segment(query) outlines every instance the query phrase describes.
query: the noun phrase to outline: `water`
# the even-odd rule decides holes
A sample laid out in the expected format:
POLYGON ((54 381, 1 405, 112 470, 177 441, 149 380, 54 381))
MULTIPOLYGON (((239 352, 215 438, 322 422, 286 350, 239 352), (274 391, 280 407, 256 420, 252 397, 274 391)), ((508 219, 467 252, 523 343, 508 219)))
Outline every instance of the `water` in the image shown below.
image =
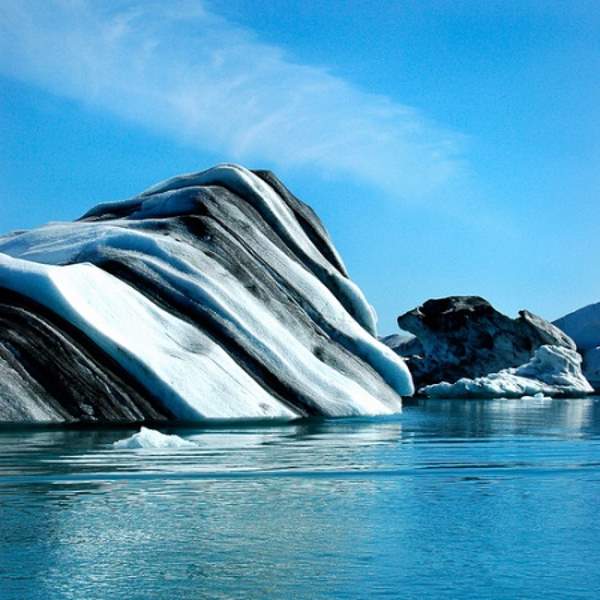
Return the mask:
POLYGON ((0 596, 1 600, 52 599, 305 598, 534 599, 600 599, 600 399, 575 400, 479 401, 422 401, 395 418, 307 422, 270 426, 254 425, 168 431, 197 442, 198 448, 155 451, 114 450, 111 443, 134 432, 130 430, 0 430, 0 596))

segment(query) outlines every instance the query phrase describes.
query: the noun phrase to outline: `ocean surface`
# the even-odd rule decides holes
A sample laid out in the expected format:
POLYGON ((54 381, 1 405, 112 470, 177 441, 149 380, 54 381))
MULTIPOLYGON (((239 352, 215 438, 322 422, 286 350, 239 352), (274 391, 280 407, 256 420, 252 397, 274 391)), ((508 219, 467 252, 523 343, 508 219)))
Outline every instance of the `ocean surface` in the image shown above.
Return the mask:
POLYGON ((195 442, 197 447, 172 450, 115 450, 111 444, 135 432, 131 429, 0 429, 0 599, 164 599, 199 598, 316 599, 414 598, 423 599, 600 599, 600 397, 572 400, 421 401, 393 418, 310 421, 291 424, 240 424, 209 428, 163 429, 195 442))

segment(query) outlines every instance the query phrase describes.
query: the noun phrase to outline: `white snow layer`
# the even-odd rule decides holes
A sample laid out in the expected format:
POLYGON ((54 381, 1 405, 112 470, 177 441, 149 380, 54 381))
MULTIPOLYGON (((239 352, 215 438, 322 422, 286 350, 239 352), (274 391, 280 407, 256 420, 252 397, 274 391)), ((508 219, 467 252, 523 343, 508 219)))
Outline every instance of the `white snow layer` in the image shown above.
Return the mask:
MULTIPOLYGON (((322 363, 302 337, 301 329, 295 330, 269 310, 216 260, 192 246, 137 228, 131 218, 96 222, 54 223, 32 231, 0 238, 0 285, 36 300, 75 325, 156 396, 180 419, 220 418, 295 418, 296 412, 270 395, 215 342, 195 327, 159 307, 126 283, 85 261, 90 260, 107 250, 128 251, 193 301, 208 307, 227 321, 250 343, 259 345, 262 353, 292 381, 299 381, 317 399, 324 415, 339 416, 358 414, 387 414, 401 410, 401 398, 392 406, 371 394, 349 374, 322 363)), ((400 395, 411 395, 415 389, 404 361, 374 337, 350 315, 322 280, 335 280, 335 289, 350 297, 365 326, 375 328, 370 307, 356 286, 325 260, 297 222, 287 205, 272 188, 244 168, 227 165, 185 178, 176 178, 149 191, 157 196, 143 196, 125 203, 138 208, 132 219, 173 215, 193 209, 185 197, 178 205, 170 191, 192 184, 221 184, 252 198, 269 214, 273 228, 304 257, 305 268, 257 231, 253 233, 269 251, 269 258, 303 297, 309 299, 322 322, 340 334, 340 342, 374 369, 400 395)))
POLYGON ((116 449, 173 449, 198 447, 195 443, 184 439, 176 435, 170 435, 164 434, 156 430, 150 429, 142 426, 140 431, 127 438, 114 442, 112 446, 116 449))
POLYGON ((462 378, 454 383, 443 382, 423 387, 420 392, 430 397, 461 398, 493 398, 498 397, 517 398, 525 396, 551 395, 575 395, 591 393, 593 389, 581 372, 581 357, 576 351, 563 347, 546 345, 537 349, 530 361, 516 368, 508 368, 492 374, 472 379, 462 378))
POLYGON ((226 352, 198 329, 161 309, 131 287, 93 265, 85 263, 66 266, 49 266, 16 259, 0 254, 0 286, 37 300, 82 331, 149 390, 156 394, 179 419, 254 417, 291 417, 295 415, 264 391, 226 352))
MULTIPOLYGON (((176 209, 168 196, 164 199, 158 201, 151 196, 195 186, 220 185, 240 195, 251 203, 292 250, 302 258, 304 263, 321 281, 328 280, 332 281, 351 303, 358 320, 372 335, 376 335, 376 315, 359 288, 350 280, 339 273, 322 255, 299 224, 292 211, 271 186, 250 171, 238 165, 222 164, 203 172, 177 176, 155 185, 145 191, 142 195, 151 197, 148 205, 144 202, 135 214, 135 218, 172 214, 176 209)), ((108 206, 115 206, 112 204, 98 206, 86 214, 90 215, 108 206)), ((343 264, 340 257, 336 253, 336 258, 343 264)))

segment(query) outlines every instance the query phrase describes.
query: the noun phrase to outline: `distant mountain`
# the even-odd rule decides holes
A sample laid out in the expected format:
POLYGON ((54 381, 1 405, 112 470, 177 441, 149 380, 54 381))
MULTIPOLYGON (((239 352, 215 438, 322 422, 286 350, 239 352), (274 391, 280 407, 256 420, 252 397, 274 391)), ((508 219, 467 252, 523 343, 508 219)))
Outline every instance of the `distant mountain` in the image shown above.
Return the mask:
POLYGON ((553 324, 569 335, 576 342, 578 349, 587 350, 600 346, 600 302, 583 307, 570 313, 554 321, 553 324))
POLYGON ((583 367, 584 373, 596 390, 600 390, 600 302, 583 307, 555 321, 554 324, 571 337, 584 357, 583 367))

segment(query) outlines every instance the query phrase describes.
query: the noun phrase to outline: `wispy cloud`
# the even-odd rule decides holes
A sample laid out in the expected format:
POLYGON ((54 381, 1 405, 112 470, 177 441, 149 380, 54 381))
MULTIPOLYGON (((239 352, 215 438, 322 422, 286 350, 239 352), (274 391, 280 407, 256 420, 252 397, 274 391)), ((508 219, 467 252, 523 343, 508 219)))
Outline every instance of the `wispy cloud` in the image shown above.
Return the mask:
POLYGON ((210 11, 202 1, 176 0, 169 1, 3 0, 0 4, 0 71, 109 111, 202 148, 228 153, 232 159, 258 164, 262 161, 287 168, 301 166, 354 177, 404 197, 420 196, 456 175, 462 165, 458 155, 461 137, 427 121, 417 110, 385 97, 369 93, 319 67, 295 63, 281 48, 261 42, 251 31, 238 27, 210 11))

